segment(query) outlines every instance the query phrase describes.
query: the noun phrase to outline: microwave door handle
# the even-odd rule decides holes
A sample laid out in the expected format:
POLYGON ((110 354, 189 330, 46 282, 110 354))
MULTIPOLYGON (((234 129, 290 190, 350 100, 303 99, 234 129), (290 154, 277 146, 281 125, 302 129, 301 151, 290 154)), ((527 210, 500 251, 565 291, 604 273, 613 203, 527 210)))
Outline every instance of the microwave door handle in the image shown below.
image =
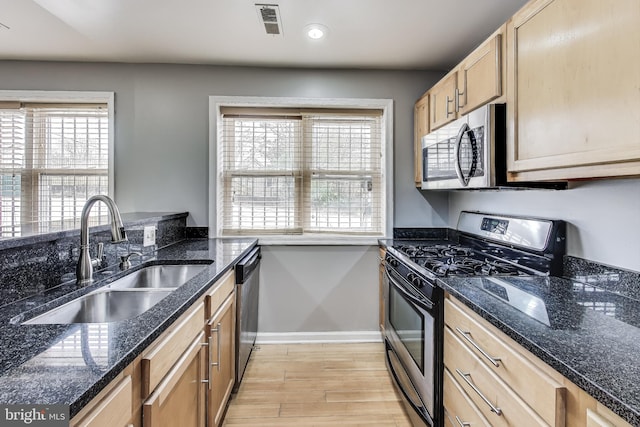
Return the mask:
POLYGON ((460 129, 456 138, 455 149, 455 168, 457 176, 461 184, 466 187, 469 181, 469 177, 465 177, 461 168, 460 159, 462 140, 466 132, 468 132, 470 129, 467 123, 464 123, 460 129))
POLYGON ((469 181, 476 171, 478 159, 478 148, 476 139, 474 133, 470 128, 468 124, 465 123, 461 128, 456 139, 455 156, 456 175, 464 187, 468 186, 469 181), (471 151, 472 162, 467 175, 465 176, 461 167, 461 154, 462 140, 465 135, 468 135, 469 140, 471 147, 471 151))

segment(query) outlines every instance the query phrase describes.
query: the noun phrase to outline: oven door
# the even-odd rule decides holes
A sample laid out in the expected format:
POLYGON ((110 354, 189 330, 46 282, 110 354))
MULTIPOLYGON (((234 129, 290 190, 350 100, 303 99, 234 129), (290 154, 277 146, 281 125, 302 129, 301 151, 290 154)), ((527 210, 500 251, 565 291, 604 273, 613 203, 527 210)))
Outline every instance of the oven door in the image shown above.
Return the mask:
POLYGON ((387 365, 398 387, 406 399, 405 403, 413 412, 409 416, 419 415, 419 421, 414 420, 414 425, 434 425, 436 402, 436 392, 439 382, 436 378, 437 348, 436 328, 438 316, 436 311, 440 305, 430 301, 416 290, 391 268, 387 266, 385 275, 388 282, 387 314, 385 327, 387 346, 387 365))

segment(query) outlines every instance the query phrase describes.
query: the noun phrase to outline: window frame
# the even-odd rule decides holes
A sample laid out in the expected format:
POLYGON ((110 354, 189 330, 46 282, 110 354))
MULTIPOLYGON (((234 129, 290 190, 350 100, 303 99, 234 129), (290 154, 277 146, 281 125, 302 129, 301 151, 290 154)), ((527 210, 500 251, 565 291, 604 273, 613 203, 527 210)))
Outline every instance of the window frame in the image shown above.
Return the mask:
POLYGON ((378 240, 392 235, 393 213, 393 121, 393 99, 345 98, 306 98, 272 97, 222 96, 209 96, 209 181, 208 185, 209 229, 209 238, 221 237, 219 224, 220 216, 218 205, 223 184, 218 177, 219 141, 223 141, 223 118, 221 110, 226 107, 255 108, 300 108, 373 109, 382 110, 383 146, 385 161, 382 173, 383 193, 383 211, 384 217, 383 236, 359 236, 334 234, 272 235, 255 235, 259 240, 260 244, 289 245, 376 245, 378 240))
MULTIPOLYGON (((114 146, 115 130, 115 119, 114 121, 115 109, 114 105, 115 97, 114 92, 102 91, 58 91, 36 90, 0 90, 0 99, 4 102, 43 103, 77 104, 99 103, 107 105, 108 123, 108 162, 107 166, 108 170, 108 195, 113 198, 115 191, 115 150, 114 146)), ((23 238, 32 235, 50 234, 52 231, 39 231, 41 227, 38 227, 38 231, 21 236, 2 238, 2 240, 23 238)))

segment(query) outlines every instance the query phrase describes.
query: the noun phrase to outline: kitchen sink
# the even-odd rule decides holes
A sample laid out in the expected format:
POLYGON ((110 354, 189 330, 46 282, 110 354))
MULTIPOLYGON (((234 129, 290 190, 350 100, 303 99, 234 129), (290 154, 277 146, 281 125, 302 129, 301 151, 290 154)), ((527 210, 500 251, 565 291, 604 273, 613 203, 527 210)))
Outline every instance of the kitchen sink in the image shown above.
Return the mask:
POLYGON ((130 289, 169 288, 176 288, 185 283, 208 266, 208 264, 187 264, 183 265, 175 264, 169 265, 155 265, 143 268, 114 281, 105 287, 109 289, 130 289))
POLYGON ((155 305, 171 293, 172 289, 124 290, 105 289, 92 292, 46 312, 30 320, 23 322, 23 324, 60 324, 83 323, 105 323, 125 320, 143 313, 155 305))
POLYGON ((155 265, 142 268, 116 280, 96 290, 37 316, 22 323, 24 324, 60 324, 83 323, 106 323, 125 320, 144 313, 208 266, 208 264, 170 264, 168 265, 155 265))

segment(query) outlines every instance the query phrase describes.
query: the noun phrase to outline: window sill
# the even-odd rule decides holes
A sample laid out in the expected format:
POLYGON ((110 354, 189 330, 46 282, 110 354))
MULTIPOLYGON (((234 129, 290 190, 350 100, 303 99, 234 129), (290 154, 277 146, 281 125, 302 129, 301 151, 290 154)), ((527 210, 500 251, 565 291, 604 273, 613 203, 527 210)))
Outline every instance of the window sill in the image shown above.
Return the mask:
POLYGON ((385 236, 369 236, 365 237, 341 236, 306 237, 298 236, 253 236, 258 238, 258 244, 262 246, 377 246, 380 239, 385 239, 385 236))

